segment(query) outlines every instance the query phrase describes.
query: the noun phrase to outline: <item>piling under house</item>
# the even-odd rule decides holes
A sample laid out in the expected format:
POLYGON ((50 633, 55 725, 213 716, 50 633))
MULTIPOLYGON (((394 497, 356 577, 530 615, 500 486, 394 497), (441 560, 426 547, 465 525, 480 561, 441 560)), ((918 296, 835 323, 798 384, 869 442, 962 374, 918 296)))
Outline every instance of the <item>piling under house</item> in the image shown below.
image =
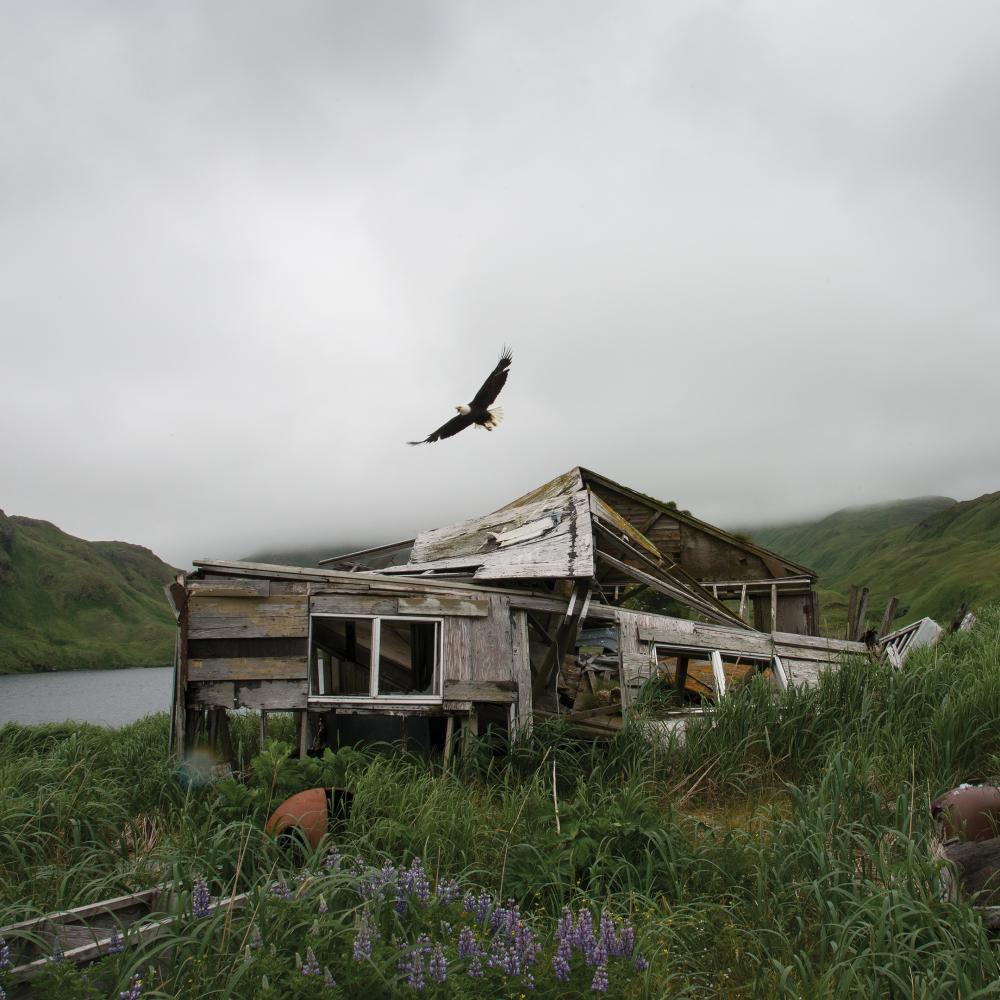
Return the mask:
POLYGON ((407 541, 328 558, 315 568, 205 560, 167 589, 178 621, 172 739, 181 753, 206 736, 227 750, 227 711, 244 707, 263 711, 295 711, 299 717, 300 752, 342 742, 401 738, 449 748, 457 725, 476 732, 487 723, 517 732, 539 716, 560 714, 600 732, 620 722, 640 686, 651 677, 665 678, 683 698, 716 700, 761 672, 779 686, 814 682, 819 670, 866 646, 817 636, 816 573, 741 537, 583 468, 576 468, 486 516, 423 532, 407 541), (586 702, 585 693, 617 691, 608 706, 586 702), (639 600, 674 613, 632 610, 639 600))

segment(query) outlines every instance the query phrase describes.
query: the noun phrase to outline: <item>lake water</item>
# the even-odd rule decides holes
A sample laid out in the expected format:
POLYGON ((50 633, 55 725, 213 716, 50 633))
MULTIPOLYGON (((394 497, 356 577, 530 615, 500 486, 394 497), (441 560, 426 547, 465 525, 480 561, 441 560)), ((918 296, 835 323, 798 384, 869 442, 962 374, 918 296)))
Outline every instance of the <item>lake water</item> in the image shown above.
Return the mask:
POLYGON ((173 668, 132 668, 105 670, 80 670, 0 676, 0 725, 10 721, 28 724, 51 722, 78 721, 114 726, 124 725, 153 712, 169 711, 173 668))

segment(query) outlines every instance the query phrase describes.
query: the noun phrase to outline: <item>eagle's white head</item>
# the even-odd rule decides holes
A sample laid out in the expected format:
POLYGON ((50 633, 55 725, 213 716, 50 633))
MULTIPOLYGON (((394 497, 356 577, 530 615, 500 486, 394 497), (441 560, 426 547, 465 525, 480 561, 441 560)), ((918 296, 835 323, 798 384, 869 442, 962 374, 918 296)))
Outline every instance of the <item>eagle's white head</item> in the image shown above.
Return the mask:
POLYGON ((465 404, 458 404, 455 408, 458 413, 462 415, 467 415, 471 412, 471 408, 465 404))

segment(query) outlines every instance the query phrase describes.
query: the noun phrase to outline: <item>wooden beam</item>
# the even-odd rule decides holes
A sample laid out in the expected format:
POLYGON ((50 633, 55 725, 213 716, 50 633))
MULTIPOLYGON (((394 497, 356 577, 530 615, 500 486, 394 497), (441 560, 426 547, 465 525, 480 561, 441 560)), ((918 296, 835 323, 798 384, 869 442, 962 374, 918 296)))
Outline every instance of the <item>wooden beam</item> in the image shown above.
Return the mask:
POLYGON ((898 604, 898 597, 892 596, 889 601, 882 617, 878 631, 879 637, 886 636, 891 630, 893 620, 894 621, 898 604))

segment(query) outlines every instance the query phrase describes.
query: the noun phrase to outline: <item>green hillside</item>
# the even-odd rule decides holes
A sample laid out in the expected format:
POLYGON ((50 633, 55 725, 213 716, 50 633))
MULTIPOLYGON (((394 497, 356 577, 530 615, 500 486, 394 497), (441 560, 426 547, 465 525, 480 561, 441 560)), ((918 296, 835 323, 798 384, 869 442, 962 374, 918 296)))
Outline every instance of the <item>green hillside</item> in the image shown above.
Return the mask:
POLYGON ((845 509, 814 522, 758 529, 753 532, 754 540, 818 571, 823 615, 827 627, 843 622, 850 585, 870 586, 869 624, 876 625, 890 596, 900 597, 897 619, 901 622, 929 616, 946 623, 964 599, 978 605, 1000 597, 1000 492, 959 503, 946 497, 925 497, 868 507, 845 509))
POLYGON ((47 668, 88 668, 170 664, 173 655, 174 623, 162 589, 176 572, 145 547, 121 542, 88 542, 65 533, 51 523, 18 516, 7 516, 0 510, 0 674, 47 668))

